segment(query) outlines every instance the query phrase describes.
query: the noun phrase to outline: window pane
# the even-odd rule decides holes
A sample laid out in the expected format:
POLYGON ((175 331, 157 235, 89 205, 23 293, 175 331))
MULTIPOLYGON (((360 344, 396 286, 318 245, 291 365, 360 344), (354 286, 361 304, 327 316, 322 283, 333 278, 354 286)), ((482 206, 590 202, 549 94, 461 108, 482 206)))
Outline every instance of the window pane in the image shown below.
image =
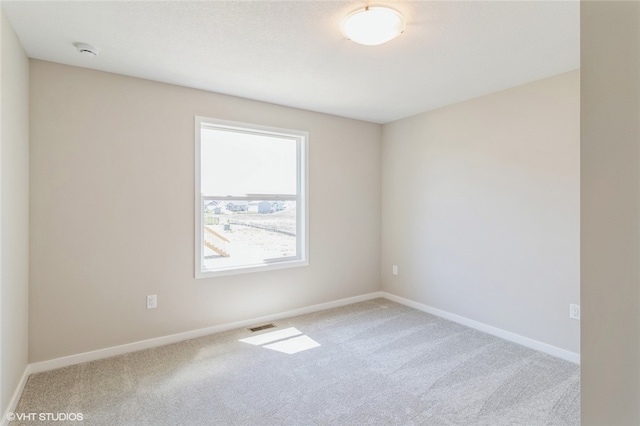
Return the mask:
POLYGON ((303 266, 308 265, 307 208, 307 132, 252 125, 196 116, 196 163, 199 174, 196 179, 196 278, 202 278, 233 274, 303 266))
POLYGON ((297 256, 296 226, 297 208, 295 201, 262 200, 245 201, 216 199, 203 201, 203 270, 263 264, 297 256))
POLYGON ((297 187, 297 141, 291 138, 263 135, 203 127, 201 131, 201 191, 203 195, 221 196, 255 194, 272 194, 295 195, 297 187))

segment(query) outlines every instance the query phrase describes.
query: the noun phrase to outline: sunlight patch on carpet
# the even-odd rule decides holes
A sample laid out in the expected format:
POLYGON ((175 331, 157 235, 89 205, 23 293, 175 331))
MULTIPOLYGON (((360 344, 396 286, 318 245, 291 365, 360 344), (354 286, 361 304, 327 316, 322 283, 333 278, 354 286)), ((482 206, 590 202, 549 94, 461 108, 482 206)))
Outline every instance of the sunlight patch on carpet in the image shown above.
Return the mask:
POLYGON ((305 335, 300 336, 281 341, 271 344, 263 346, 265 348, 274 350, 288 354, 294 354, 300 352, 320 346, 321 345, 309 337, 305 335))
POLYGON ((254 345, 260 346, 269 343, 288 338, 295 336, 302 335, 300 331, 294 327, 290 327, 290 328, 279 330, 274 331, 254 336, 248 338, 240 339, 241 342, 248 343, 254 345))
POLYGON ((238 340, 241 342, 250 344, 288 354, 293 354, 317 347, 321 346, 318 342, 305 335, 295 327, 291 327, 286 329, 274 331, 238 340))

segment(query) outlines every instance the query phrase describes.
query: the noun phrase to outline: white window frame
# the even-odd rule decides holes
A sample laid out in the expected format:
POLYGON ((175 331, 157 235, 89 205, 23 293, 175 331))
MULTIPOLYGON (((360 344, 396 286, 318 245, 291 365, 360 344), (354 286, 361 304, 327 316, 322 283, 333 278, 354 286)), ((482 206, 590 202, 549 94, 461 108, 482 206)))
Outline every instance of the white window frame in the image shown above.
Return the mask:
POLYGON ((309 248, 308 199, 308 147, 309 135, 307 131, 292 130, 217 119, 199 116, 195 116, 195 275, 196 279, 257 272, 304 266, 308 265, 309 248), (257 265, 249 265, 203 270, 204 259, 203 254, 203 203, 210 199, 237 200, 296 200, 296 211, 296 256, 278 259, 257 265), (284 137, 296 140, 297 148, 297 187, 295 196, 285 196, 277 194, 251 194, 244 196, 228 196, 224 194, 201 195, 201 130, 203 126, 223 130, 269 136, 284 137))

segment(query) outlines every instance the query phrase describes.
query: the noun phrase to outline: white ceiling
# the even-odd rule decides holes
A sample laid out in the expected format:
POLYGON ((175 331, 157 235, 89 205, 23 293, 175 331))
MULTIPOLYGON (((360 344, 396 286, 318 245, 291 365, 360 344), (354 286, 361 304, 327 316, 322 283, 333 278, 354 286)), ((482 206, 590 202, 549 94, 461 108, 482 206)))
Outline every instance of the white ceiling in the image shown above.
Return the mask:
POLYGON ((395 40, 381 46, 361 46, 343 38, 339 29, 343 17, 365 5, 365 1, 71 1, 5 1, 2 7, 30 57, 154 80, 368 121, 383 123, 574 69, 579 68, 579 1, 385 1, 372 3, 390 5, 404 15, 407 21, 406 31, 395 40), (73 42, 85 42, 99 47, 100 56, 93 58, 80 55, 73 46, 73 42))

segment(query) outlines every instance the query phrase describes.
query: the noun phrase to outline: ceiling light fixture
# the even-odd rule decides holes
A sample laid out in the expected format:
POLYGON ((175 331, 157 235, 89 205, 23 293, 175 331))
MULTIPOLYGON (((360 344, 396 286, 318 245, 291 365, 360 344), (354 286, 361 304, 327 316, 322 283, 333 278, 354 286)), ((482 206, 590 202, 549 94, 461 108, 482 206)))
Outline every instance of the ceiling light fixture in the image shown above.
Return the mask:
POLYGON ((78 52, 86 56, 93 57, 97 56, 98 54, 98 49, 95 47, 91 45, 84 43, 74 43, 74 46, 77 48, 78 52))
POLYGON ((360 44, 367 45, 378 45, 389 41, 401 34, 405 28, 404 18, 396 11, 392 9, 384 7, 371 7, 367 6, 365 9, 359 10, 349 15, 343 22, 341 26, 341 31, 346 38, 360 44))

